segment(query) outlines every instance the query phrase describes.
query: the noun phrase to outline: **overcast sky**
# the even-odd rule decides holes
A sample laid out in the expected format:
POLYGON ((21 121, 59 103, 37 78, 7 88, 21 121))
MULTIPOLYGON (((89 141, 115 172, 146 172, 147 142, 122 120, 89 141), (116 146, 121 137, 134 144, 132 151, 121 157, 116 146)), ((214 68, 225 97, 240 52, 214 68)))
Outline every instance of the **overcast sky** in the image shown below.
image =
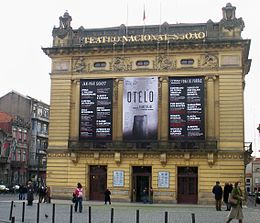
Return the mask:
POLYGON ((255 154, 260 148, 259 132, 256 129, 260 121, 260 106, 258 98, 258 91, 260 80, 260 64, 257 60, 258 56, 257 49, 260 49, 259 8, 255 5, 258 1, 248 0, 234 0, 230 1, 218 0, 138 0, 65 0, 8 0, 6 1, 0 1, 0 21, 2 30, 0 37, 1 73, 0 88, 0 96, 4 95, 10 91, 14 90, 24 95, 28 95, 46 103, 50 103, 50 79, 49 74, 51 70, 51 60, 42 52, 41 47, 50 47, 52 43, 52 30, 54 26, 59 27, 59 18, 67 9, 72 18, 72 26, 75 30, 81 26, 85 28, 97 28, 119 26, 122 24, 135 25, 143 25, 143 10, 145 5, 146 25, 162 23, 166 21, 170 24, 181 23, 205 23, 210 19, 214 22, 219 22, 222 18, 222 8, 229 2, 236 7, 236 18, 242 17, 245 23, 245 28, 242 34, 243 38, 252 40, 249 58, 253 59, 250 72, 246 77, 245 100, 245 141, 253 142, 254 155, 260 156, 260 153, 255 154))

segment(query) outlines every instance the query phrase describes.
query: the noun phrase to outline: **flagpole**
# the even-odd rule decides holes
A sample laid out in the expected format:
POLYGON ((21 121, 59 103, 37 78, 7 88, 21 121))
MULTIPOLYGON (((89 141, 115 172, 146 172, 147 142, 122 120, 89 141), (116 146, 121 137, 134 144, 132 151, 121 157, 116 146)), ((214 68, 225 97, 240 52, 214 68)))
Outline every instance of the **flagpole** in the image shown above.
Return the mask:
POLYGON ((160 2, 160 6, 159 10, 160 8, 159 17, 160 15, 159 21, 160 19, 159 24, 159 34, 161 34, 161 0, 160 2))
POLYGON ((144 4, 143 15, 143 36, 145 32, 145 21, 146 17, 145 12, 145 6, 144 4))
POLYGON ((127 1, 127 6, 126 11, 127 9, 126 16, 126 37, 128 34, 128 3, 127 1))

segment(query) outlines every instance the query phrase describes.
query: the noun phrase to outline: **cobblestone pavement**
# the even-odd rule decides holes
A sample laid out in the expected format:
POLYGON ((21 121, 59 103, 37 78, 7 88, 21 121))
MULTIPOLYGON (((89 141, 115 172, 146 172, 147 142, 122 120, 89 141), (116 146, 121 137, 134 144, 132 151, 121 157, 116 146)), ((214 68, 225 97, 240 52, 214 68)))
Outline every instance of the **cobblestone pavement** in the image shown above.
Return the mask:
MULTIPOLYGON (((198 205, 163 204, 153 204, 131 203, 127 203, 113 202, 112 205, 104 205, 103 202, 97 202, 83 201, 83 213, 77 213, 73 212, 72 218, 74 223, 89 223, 89 207, 91 207, 91 223, 111 223, 111 213, 112 207, 114 212, 113 223, 137 223, 136 218, 137 210, 139 210, 139 223, 165 223, 165 211, 168 215, 168 223, 192 223, 192 214, 195 214, 195 223, 222 223, 226 221, 228 212, 226 211, 216 211, 214 206, 198 205)), ((68 200, 52 200, 52 204, 40 204, 40 223, 52 223, 52 214, 53 204, 55 204, 55 223, 70 223, 70 210, 72 203, 68 200)), ((14 201, 13 216, 15 216, 16 222, 22 222, 22 201, 17 200, 17 195, 7 195, 0 194, 0 221, 9 219, 11 203, 12 199, 14 201)), ((260 223, 260 206, 258 203, 255 207, 253 200, 250 198, 246 205, 243 207, 244 219, 243 223, 260 223)), ((37 202, 34 202, 34 206, 25 206, 25 223, 36 223, 37 213, 37 202)), ((237 222, 235 219, 231 222, 237 222)))

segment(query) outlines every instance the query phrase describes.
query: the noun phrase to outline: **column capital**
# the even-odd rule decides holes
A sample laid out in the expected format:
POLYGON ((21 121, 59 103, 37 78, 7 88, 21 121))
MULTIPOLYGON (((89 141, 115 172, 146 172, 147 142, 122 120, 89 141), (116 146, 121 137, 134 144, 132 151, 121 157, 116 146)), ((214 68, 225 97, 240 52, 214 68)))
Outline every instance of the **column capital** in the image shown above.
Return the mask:
POLYGON ((205 78, 206 81, 208 81, 212 80, 213 81, 217 79, 216 75, 207 75, 205 78))

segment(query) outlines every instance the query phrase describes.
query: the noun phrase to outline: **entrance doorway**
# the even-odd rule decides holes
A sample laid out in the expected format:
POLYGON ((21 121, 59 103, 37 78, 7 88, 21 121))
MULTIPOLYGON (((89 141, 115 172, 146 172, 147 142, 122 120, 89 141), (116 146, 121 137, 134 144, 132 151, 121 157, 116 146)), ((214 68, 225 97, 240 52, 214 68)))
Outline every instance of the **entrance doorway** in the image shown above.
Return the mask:
POLYGON ((146 188, 148 192, 151 185, 151 182, 152 170, 151 166, 133 166, 132 169, 132 201, 135 202, 142 202, 143 200, 143 190, 146 188))
POLYGON ((197 204, 198 194, 198 168, 196 167, 178 167, 178 187, 177 202, 180 203, 193 204, 197 204))
POLYGON ((107 185, 107 166, 90 166, 90 200, 94 200, 103 201, 104 199, 104 193, 106 189, 107 185))

